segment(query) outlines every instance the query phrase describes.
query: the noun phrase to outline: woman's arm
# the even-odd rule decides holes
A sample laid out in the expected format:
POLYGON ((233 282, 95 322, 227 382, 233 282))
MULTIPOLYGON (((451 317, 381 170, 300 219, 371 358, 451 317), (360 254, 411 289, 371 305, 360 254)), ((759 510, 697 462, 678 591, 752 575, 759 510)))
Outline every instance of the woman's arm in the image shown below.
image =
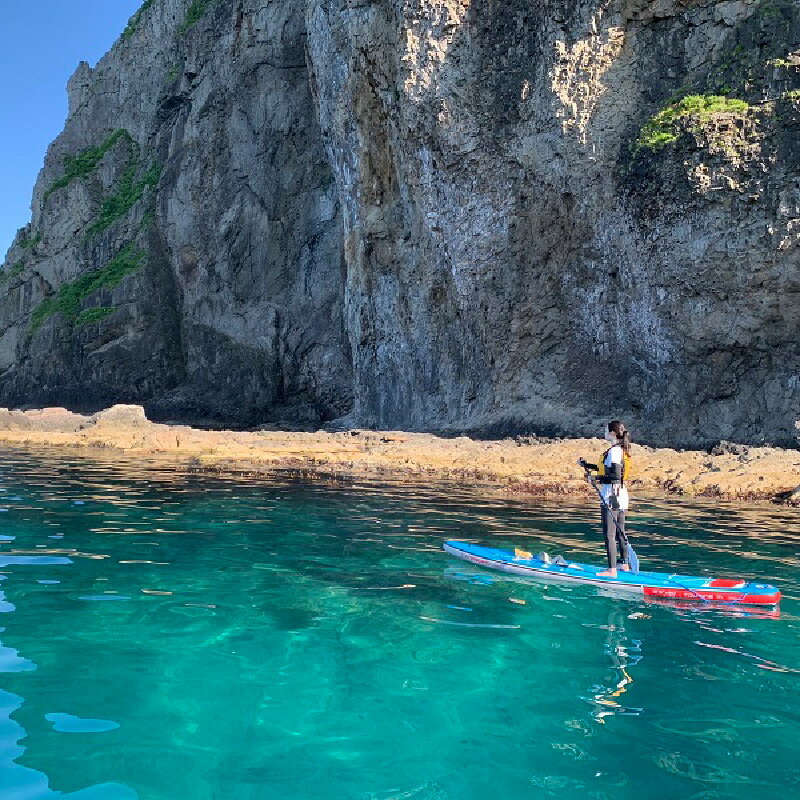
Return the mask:
POLYGON ((600 479, 600 483, 618 483, 622 481, 623 461, 623 449, 619 446, 614 446, 608 451, 604 460, 604 474, 600 479))
POLYGON ((606 466, 604 473, 599 479, 601 483, 619 483, 622 479, 622 464, 614 463, 606 466))

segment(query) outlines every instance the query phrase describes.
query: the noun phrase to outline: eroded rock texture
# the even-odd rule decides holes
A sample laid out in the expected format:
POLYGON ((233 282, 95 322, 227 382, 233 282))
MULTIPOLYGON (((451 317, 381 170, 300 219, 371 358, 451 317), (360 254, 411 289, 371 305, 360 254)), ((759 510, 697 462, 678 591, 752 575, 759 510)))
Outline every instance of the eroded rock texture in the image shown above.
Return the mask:
POLYGON ((793 442, 800 413, 799 293, 800 175, 800 8, 790 0, 404 0, 292 0, 288 2, 155 0, 96 70, 79 69, 71 83, 73 110, 64 133, 51 149, 35 191, 33 225, 9 252, 6 295, 3 301, 0 393, 4 402, 63 402, 84 396, 145 401, 158 413, 254 422, 292 418, 322 420, 343 414, 355 424, 419 429, 595 433, 600 419, 621 415, 644 440, 684 445, 720 440, 793 442), (143 263, 65 309, 58 287, 108 263, 130 242, 143 263), (129 131, 137 153, 121 138, 90 175, 44 196, 64 171, 62 156, 96 146, 119 127, 129 131), (97 233, 106 200, 124 181, 134 159, 136 173, 128 182, 134 191, 161 167, 131 208, 97 233), (48 295, 55 310, 39 322, 48 295))

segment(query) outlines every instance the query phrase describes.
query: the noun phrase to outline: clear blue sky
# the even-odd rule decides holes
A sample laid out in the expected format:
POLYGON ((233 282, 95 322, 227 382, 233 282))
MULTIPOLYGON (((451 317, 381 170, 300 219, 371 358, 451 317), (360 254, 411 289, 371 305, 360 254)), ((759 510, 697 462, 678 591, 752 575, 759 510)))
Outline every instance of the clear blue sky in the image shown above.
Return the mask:
POLYGON ((0 174, 0 263, 18 228, 30 222, 30 201, 36 176, 43 163, 46 148, 62 129, 67 113, 66 83, 79 61, 86 60, 93 66, 111 46, 125 26, 129 18, 141 4, 141 0, 0 0, 0 174))

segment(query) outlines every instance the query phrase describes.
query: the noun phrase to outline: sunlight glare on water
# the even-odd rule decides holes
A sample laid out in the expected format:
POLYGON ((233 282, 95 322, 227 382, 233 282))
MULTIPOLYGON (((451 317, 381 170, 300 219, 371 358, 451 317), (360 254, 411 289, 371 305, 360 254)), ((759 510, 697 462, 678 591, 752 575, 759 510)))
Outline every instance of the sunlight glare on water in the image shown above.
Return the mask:
POLYGON ((476 498, 463 491, 362 485, 345 488, 288 481, 245 483, 138 465, 7 453, 0 477, 0 588, 0 797, 7 800, 67 797, 73 800, 252 800, 270 797, 336 800, 465 800, 547 798, 735 800, 800 796, 797 620, 800 532, 797 510, 641 500, 631 511, 631 534, 646 569, 752 578, 778 585, 785 596, 778 614, 667 606, 598 595, 592 588, 544 585, 501 577, 448 557, 440 547, 449 538, 563 554, 597 564, 604 558, 594 506, 476 498))

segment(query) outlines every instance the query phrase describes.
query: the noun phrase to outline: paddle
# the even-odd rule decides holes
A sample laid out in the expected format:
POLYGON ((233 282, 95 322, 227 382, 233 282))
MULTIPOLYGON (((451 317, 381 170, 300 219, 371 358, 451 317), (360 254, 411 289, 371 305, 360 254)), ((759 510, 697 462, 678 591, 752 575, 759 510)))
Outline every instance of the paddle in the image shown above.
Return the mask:
POLYGON ((618 536, 621 536, 625 543, 627 560, 631 573, 639 573, 639 560, 623 529, 620 527, 618 518, 613 509, 607 504, 595 479, 588 468, 584 466, 584 470, 587 480, 595 490, 601 502, 602 506, 607 509, 615 527, 618 536))

